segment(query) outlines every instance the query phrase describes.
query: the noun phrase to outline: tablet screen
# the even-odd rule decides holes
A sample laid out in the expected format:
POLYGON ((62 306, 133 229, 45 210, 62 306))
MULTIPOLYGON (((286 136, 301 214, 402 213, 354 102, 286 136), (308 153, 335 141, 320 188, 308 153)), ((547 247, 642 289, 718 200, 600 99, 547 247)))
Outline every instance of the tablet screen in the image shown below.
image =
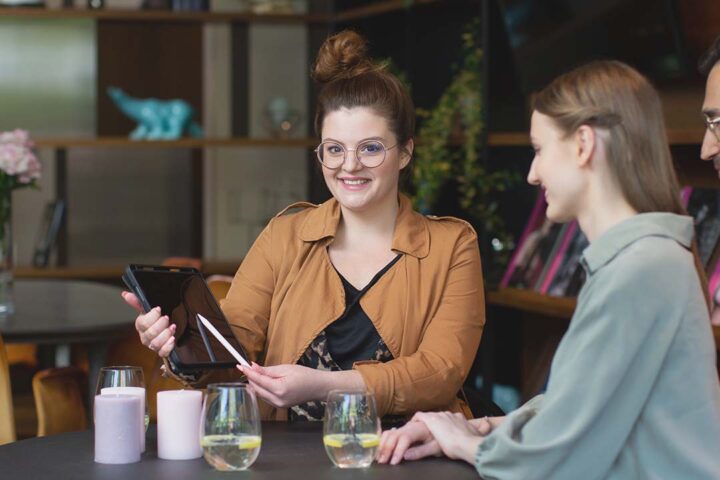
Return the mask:
POLYGON ((198 327, 197 314, 203 315, 240 354, 247 358, 246 354, 235 338, 220 308, 200 273, 190 269, 176 269, 164 267, 140 266, 132 265, 131 271, 148 304, 152 307, 160 306, 163 315, 167 315, 172 323, 177 326, 175 334, 176 339, 174 352, 180 368, 234 366, 237 362, 233 357, 210 332, 206 332, 205 338, 198 327))

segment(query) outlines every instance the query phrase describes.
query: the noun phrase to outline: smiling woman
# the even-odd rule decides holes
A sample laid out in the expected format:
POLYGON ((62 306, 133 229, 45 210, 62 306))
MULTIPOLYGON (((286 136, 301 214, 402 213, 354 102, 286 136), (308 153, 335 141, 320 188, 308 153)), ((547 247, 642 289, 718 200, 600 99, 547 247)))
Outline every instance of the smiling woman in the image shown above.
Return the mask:
MULTIPOLYGON (((264 419, 322 420, 328 391, 335 389, 366 389, 374 393, 379 415, 388 419, 407 416, 421 409, 442 409, 470 413, 458 394, 475 357, 484 324, 483 286, 477 237, 471 226, 460 219, 427 217, 413 211, 409 200, 398 192, 399 173, 411 163, 416 109, 402 82, 369 59, 364 38, 347 30, 327 39, 320 51, 312 74, 320 87, 315 124, 320 140, 316 152, 326 183, 334 198, 320 205, 302 203, 291 205, 272 220, 257 239, 237 273, 221 308, 254 365, 239 368, 261 400, 261 413, 264 419)), ((174 347, 173 329, 162 311, 137 316, 136 326, 143 343, 165 357, 174 347)), ((211 381, 241 376, 239 371, 207 374, 190 380, 191 386, 202 386, 211 381)), ((135 304, 134 297, 126 294, 127 303, 135 304)))

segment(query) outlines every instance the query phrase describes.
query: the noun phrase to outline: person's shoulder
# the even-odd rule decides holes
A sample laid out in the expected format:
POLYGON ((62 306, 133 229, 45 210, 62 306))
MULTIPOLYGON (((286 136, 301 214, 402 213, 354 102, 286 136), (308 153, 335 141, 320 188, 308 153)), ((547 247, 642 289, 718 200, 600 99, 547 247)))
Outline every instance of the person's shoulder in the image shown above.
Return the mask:
POLYGON ((299 201, 289 205, 284 208, 274 216, 276 218, 294 215, 301 212, 306 211, 312 211, 318 208, 319 206, 310 202, 303 201, 299 201))
POLYGON ((271 230, 277 235, 293 234, 299 231, 308 215, 318 211, 319 205, 303 201, 290 204, 278 212, 269 222, 268 227, 271 230))
POLYGON ((476 238, 477 235, 472 225, 468 222, 457 217, 449 216, 423 215, 427 222, 428 228, 430 229, 431 235, 439 235, 443 236, 447 235, 452 236, 458 236, 462 237, 469 236, 476 238))

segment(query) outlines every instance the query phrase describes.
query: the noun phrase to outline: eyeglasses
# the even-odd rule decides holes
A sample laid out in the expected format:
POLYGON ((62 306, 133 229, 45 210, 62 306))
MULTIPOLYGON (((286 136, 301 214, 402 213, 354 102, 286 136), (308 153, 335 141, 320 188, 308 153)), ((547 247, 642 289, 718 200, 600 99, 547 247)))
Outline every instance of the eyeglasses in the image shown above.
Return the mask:
POLYGON ((326 168, 333 169, 338 169, 344 164, 348 151, 353 151, 357 160, 365 167, 370 168, 374 168, 380 166, 385 160, 387 151, 398 146, 398 144, 388 147, 378 140, 366 140, 359 143, 355 149, 347 148, 339 142, 333 141, 326 141, 321 143, 315 150, 318 159, 326 168))
POLYGON ((720 124, 720 117, 710 118, 709 116, 705 116, 704 121, 706 128, 711 132, 712 132, 718 142, 720 142, 720 130, 718 127, 720 124))

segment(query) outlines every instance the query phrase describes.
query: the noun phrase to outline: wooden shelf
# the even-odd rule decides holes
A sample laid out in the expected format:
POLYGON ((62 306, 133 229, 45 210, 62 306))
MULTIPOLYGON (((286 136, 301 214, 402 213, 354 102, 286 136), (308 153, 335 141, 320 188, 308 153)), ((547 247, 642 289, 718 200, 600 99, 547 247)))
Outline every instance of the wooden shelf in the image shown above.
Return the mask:
POLYGON ((501 289, 487 293, 486 301, 490 305, 508 307, 527 312, 565 319, 570 319, 575 309, 576 301, 575 297, 553 297, 526 290, 511 288, 501 288, 501 289))
MULTIPOLYGON (((513 288, 501 288, 501 289, 487 293, 486 300, 487 304, 496 306, 507 307, 530 313, 569 320, 572 316, 576 306, 576 298, 572 297, 554 297, 531 291, 513 288)), ((720 326, 713 326, 712 329, 716 346, 720 351, 720 326)))
MULTIPOLYGON (((530 146, 529 133, 525 132, 490 132, 488 135, 488 144, 491 146, 530 146)), ((668 138, 670 145, 701 145, 704 132, 700 129, 673 129, 668 131, 668 138)))
MULTIPOLYGON (((79 266, 57 267, 38 268, 34 267, 17 267, 13 270, 15 278, 22 279, 77 279, 94 281, 107 280, 115 280, 119 281, 127 265, 105 265, 103 266, 79 266)), ((225 260, 203 259, 203 272, 208 275, 217 274, 234 276, 241 262, 241 259, 233 260, 225 260)))
POLYGON ((2 7, 0 11, 0 17, 16 17, 62 19, 81 19, 79 18, 102 20, 131 21, 195 22, 199 23, 224 22, 253 23, 276 23, 293 24, 330 22, 331 17, 323 14, 256 14, 245 12, 176 12, 168 10, 146 10, 74 9, 22 8, 2 7))
POLYGON ((99 137, 97 138, 37 138, 33 140, 36 146, 42 148, 160 148, 164 149, 175 148, 237 147, 274 147, 281 148, 296 147, 311 148, 317 146, 318 140, 309 138, 289 139, 259 138, 186 138, 175 140, 140 141, 131 140, 126 137, 99 137))
POLYGON ((336 22, 346 22, 366 18, 375 15, 389 13, 400 10, 405 10, 420 5, 436 3, 444 0, 415 0, 410 4, 405 0, 385 0, 368 6, 353 8, 343 11, 338 12, 334 19, 336 22))

